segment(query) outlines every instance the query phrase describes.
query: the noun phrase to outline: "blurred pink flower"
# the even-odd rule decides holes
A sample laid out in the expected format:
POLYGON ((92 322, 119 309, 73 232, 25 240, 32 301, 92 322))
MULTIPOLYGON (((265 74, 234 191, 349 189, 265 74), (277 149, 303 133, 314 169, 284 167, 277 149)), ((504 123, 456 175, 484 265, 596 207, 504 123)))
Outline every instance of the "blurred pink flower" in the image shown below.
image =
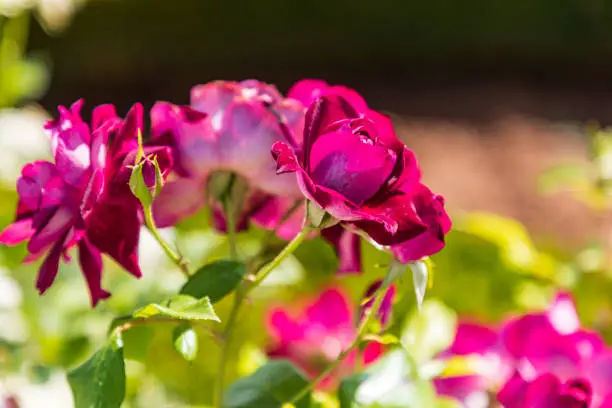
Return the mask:
MULTIPOLYGON (((333 361, 339 356, 341 352, 351 345, 356 335, 355 319, 346 296, 336 289, 330 289, 323 292, 313 303, 309 304, 296 316, 292 316, 286 309, 278 307, 271 310, 268 319, 268 327, 274 343, 267 353, 272 357, 288 359, 304 370, 311 378, 315 377, 333 361)), ((356 351, 352 352, 330 376, 320 384, 322 388, 331 388, 343 377, 352 373, 357 358, 362 358, 365 364, 372 362, 382 354, 382 345, 371 341, 364 351, 362 356, 358 356, 356 351)))
POLYGON ((435 383, 439 393, 457 398, 465 402, 468 396, 475 392, 500 391, 498 398, 509 408, 555 407, 602 407, 605 401, 612 401, 612 350, 606 347, 599 334, 582 328, 572 298, 567 293, 560 293, 547 311, 509 319, 499 332, 483 326, 460 324, 453 346, 440 356, 449 357, 455 355, 474 355, 482 357, 482 367, 491 368, 468 376, 437 379, 435 383))
POLYGON ((505 408, 587 408, 591 407, 592 391, 590 385, 586 382, 580 379, 572 379, 565 381, 560 381, 558 377, 553 374, 544 374, 531 381, 526 381, 517 373, 505 384, 503 388, 498 394, 498 400, 502 403, 505 408))
MULTIPOLYGON (((111 295, 101 287, 102 269, 101 253, 106 253, 133 275, 140 278, 137 251, 141 223, 140 216, 140 205, 129 189, 128 183, 131 171, 128 166, 134 163, 138 144, 137 133, 142 129, 142 107, 138 104, 131 109, 124 121, 118 118, 112 105, 101 105, 92 112, 91 127, 81 119, 80 112, 83 102, 78 100, 70 109, 60 106, 58 119, 48 122, 45 127, 50 138, 55 163, 43 161, 36 161, 25 166, 17 183, 19 198, 16 221, 0 233, 0 244, 15 245, 28 240, 29 261, 47 255, 40 268, 36 286, 42 295, 51 285, 57 276, 61 256, 68 260, 68 249, 78 246, 80 264, 88 285, 93 306, 111 295)), ((146 154, 156 154, 164 175, 172 166, 169 148, 147 148, 146 154)))

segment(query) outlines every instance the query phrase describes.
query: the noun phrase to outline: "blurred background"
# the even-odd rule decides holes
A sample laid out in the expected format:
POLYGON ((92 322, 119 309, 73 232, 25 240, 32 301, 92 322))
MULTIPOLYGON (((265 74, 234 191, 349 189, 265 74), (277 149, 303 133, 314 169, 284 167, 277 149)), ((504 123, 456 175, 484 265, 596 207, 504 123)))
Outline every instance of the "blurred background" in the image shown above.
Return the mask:
MULTIPOLYGON (((612 319, 609 251, 612 247, 609 182, 612 177, 612 136, 600 129, 612 123, 612 2, 604 0, 424 1, 391 0, 237 1, 179 0, 0 0, 0 229, 12 222, 15 201, 14 184, 23 163, 49 155, 42 124, 56 113, 56 107, 85 97, 88 109, 100 103, 115 103, 122 115, 138 100, 148 108, 159 99, 187 105, 191 86, 217 79, 239 80, 253 77, 277 85, 283 93, 300 78, 318 78, 357 89, 373 107, 393 117, 399 134, 418 155, 427 184, 446 197, 455 225, 446 250, 435 257, 435 282, 429 296, 439 299, 457 314, 489 322, 519 311, 545 306, 558 287, 573 289, 583 321, 609 335, 612 319)), ((106 285, 113 290, 113 299, 91 312, 80 275, 72 265, 62 270, 61 283, 40 300, 33 289, 35 266, 20 264, 24 248, 0 248, 0 395, 18 396, 22 407, 38 407, 52 395, 57 407, 70 407, 71 398, 61 371, 82 361, 104 337, 107 325, 114 315, 129 312, 158 293, 160 297, 180 286, 181 276, 169 269, 154 242, 145 236, 142 252, 151 272, 139 283, 111 270, 106 285)), ((182 372, 164 373, 165 365, 152 369, 147 360, 148 351, 134 347, 130 407, 148 406, 146 401, 204 403, 209 399, 201 389, 207 372, 206 364, 184 367, 182 372)), ((225 238, 194 228, 202 225, 195 222, 165 232, 202 260, 221 256, 225 238)), ((300 290, 313 291, 332 282, 334 257, 317 255, 322 261, 308 263, 308 251, 330 251, 319 241, 296 256, 294 269, 317 276, 300 290)), ((357 298, 376 270, 343 284, 357 298)), ((257 331, 261 323, 243 327, 257 350, 265 346, 265 336, 257 331)), ((246 236, 243 246, 256 245, 257 236, 246 236)))

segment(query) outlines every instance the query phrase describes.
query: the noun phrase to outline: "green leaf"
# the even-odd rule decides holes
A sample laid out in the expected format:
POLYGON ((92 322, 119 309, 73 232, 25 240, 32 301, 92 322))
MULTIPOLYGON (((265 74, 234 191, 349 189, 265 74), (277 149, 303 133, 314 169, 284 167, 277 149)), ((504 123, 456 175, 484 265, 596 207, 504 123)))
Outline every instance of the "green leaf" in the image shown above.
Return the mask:
POLYGON ((125 396, 125 368, 120 337, 114 336, 107 345, 99 350, 86 362, 74 370, 68 373, 68 379, 74 398, 75 408, 119 408, 125 396))
POLYGON ((177 295, 169 300, 165 306, 157 304, 150 304, 136 311, 133 316, 137 318, 166 317, 188 320, 211 320, 219 322, 220 320, 216 314, 208 297, 197 299, 187 295, 177 295))
POLYGON ((153 199, 153 195, 146 184, 144 180, 143 173, 143 166, 142 162, 133 166, 129 181, 129 185, 132 193, 141 203, 144 208, 148 208, 151 206, 153 199))
POLYGON ((234 290, 241 282, 247 271, 246 265, 241 262, 222 260, 201 267, 187 282, 180 291, 181 294, 188 295, 197 298, 208 297, 212 303, 218 302, 234 290))
POLYGON ((369 374, 367 373, 360 373, 343 379, 338 390, 338 399, 340 404, 340 408, 352 408, 357 405, 353 403, 355 399, 355 395, 359 386, 368 378, 369 374))
MULTIPOLYGON (((289 401, 302 389, 308 384, 308 380, 302 372, 288 361, 276 360, 268 363, 250 376, 238 380, 230 386, 225 395, 223 408, 280 408, 289 401)), ((309 394, 295 404, 295 408, 309 408, 311 401, 311 395, 309 394)))
POLYGON ((197 334, 193 328, 189 324, 185 323, 178 326, 174 329, 173 334, 174 346, 177 351, 183 356, 186 361, 193 361, 197 357, 198 347, 198 339, 197 334))

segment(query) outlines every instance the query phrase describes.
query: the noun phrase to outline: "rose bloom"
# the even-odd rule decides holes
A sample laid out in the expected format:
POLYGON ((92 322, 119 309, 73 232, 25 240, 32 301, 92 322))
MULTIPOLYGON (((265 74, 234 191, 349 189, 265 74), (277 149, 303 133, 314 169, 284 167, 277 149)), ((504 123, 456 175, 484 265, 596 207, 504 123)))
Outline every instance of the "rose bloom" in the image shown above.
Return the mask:
MULTIPOLYGON (((68 109, 60 106, 58 119, 49 122, 44 126, 50 138, 54 162, 38 161, 26 165, 17 183, 19 198, 16 221, 0 233, 0 244, 15 245, 28 240, 27 248, 30 254, 25 260, 32 260, 45 256, 35 285, 41 294, 51 286, 58 272, 60 259, 70 260, 68 253, 73 246, 78 248, 79 262, 88 286, 93 306, 110 295, 101 285, 102 273, 102 253, 106 253, 136 278, 141 276, 137 252, 141 224, 140 205, 129 189, 130 165, 134 164, 138 145, 137 134, 142 128, 142 105, 135 105, 123 121, 118 117, 112 105, 103 105, 94 109, 90 126, 81 119, 80 112, 83 102, 79 100, 68 109)), ((164 176, 171 165, 171 156, 168 147, 147 148, 146 154, 156 154, 164 176)))
POLYGON ((568 294, 560 293, 549 309, 542 313, 529 314, 508 320, 498 332, 483 326, 464 323, 460 325, 453 345, 440 357, 445 358, 460 355, 474 357, 471 361, 474 374, 459 377, 441 378, 434 381, 438 392, 461 400, 467 408, 487 407, 486 400, 477 396, 499 391, 498 398, 507 408, 558 407, 562 408, 577 407, 593 408, 608 407, 612 399, 612 353, 597 333, 582 328, 572 299, 568 294))
MULTIPOLYGON (((267 352, 269 356, 275 358, 286 358, 294 363, 313 379, 318 375, 346 349, 351 345, 356 336, 355 319, 347 297, 338 289, 328 289, 322 293, 312 303, 308 303, 302 310, 294 314, 281 307, 277 307, 271 310, 268 319, 268 330, 272 338, 272 345, 267 352)), ((320 388, 327 389, 335 387, 340 379, 354 372, 357 358, 362 359, 364 364, 369 364, 378 358, 382 352, 382 346, 375 342, 369 342, 362 355, 358 355, 357 349, 350 353, 339 366, 325 379, 320 384, 320 388)))
MULTIPOLYGON (((218 81, 196 86, 191 90, 191 106, 179 106, 160 101, 152 108, 152 145, 172 146, 175 157, 175 178, 168 183, 154 204, 154 215, 157 224, 163 227, 173 224, 194 213, 206 204, 205 193, 210 176, 217 172, 232 172, 244 179, 254 196, 247 198, 244 213, 251 216, 242 220, 247 223, 252 219, 260 225, 269 225, 271 215, 277 215, 278 206, 289 207, 297 199, 302 199, 293 176, 275 176, 275 165, 269 154, 273 142, 282 141, 296 147, 301 143, 305 107, 298 100, 283 98, 274 86, 253 80, 238 82, 218 81), (274 206, 268 210, 267 205, 274 206)), ((282 213, 275 220, 281 219, 282 213)))
MULTIPOLYGON (((278 173, 296 173, 298 184, 305 197, 347 227, 363 231, 374 241, 383 246, 388 246, 400 261, 406 263, 438 252, 444 245, 444 235, 449 231, 451 223, 444 209, 444 200, 430 191, 420 180, 421 174, 414 154, 396 137, 389 119, 378 113, 364 107, 366 102, 355 102, 358 94, 351 94, 351 101, 335 93, 320 97, 312 103, 306 115, 302 149, 296 149, 285 142, 276 142, 272 150, 277 166, 278 173)), ((347 238, 336 234, 344 242, 336 244, 337 250, 357 247, 351 241, 358 237, 347 238)), ((358 252, 352 258, 359 259, 358 252)))

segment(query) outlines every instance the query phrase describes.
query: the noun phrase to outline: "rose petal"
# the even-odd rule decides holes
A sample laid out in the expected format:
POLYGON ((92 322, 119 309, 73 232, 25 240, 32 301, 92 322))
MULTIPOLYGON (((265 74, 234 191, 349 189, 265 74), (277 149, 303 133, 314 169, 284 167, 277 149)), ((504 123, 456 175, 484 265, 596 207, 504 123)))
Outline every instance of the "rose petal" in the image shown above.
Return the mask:
POLYGON ((478 354, 483 355, 491 351, 491 349, 499 342, 499 336, 495 331, 485 326, 466 322, 460 322, 457 329, 454 341, 448 351, 450 354, 461 355, 478 354))
POLYGON ((45 189, 46 200, 47 206, 52 201, 56 206, 60 202, 62 197, 61 190, 53 187, 59 187, 57 179, 59 178, 54 164, 46 161, 34 161, 36 162, 26 164, 22 170, 22 175, 17 181, 17 189, 20 199, 20 204, 28 211, 33 212, 39 209, 43 200, 43 189, 45 189))
POLYGON ((153 136, 152 140, 154 144, 171 146, 173 150, 177 173, 182 176, 204 179, 212 170, 218 168, 220 161, 220 155, 216 146, 218 134, 214 130, 210 119, 206 114, 196 111, 189 107, 184 107, 162 102, 157 102, 151 111, 152 131, 153 136))
POLYGON ((418 260, 426 256, 432 255, 440 251, 445 245, 445 234, 448 233, 451 227, 451 222, 444 208, 444 199, 440 196, 434 195, 424 184, 418 184, 416 188, 412 191, 414 203, 418 216, 427 227, 426 231, 411 239, 392 248, 393 252, 397 258, 401 262, 405 263, 418 260))
POLYGON ((139 103, 135 103, 127 114, 124 121, 112 140, 107 152, 108 158, 111 164, 109 172, 114 173, 114 169, 119 167, 128 153, 135 151, 138 147, 138 133, 143 131, 143 106, 139 103))
POLYGON ((205 187, 201 181, 188 178, 180 178, 169 182, 162 188, 159 196, 154 199, 153 206, 153 213, 156 225, 161 228, 173 225, 182 220, 196 213, 205 203, 205 187))
POLYGON ((7 226, 0 234, 0 243, 7 246, 13 246, 21 243, 29 239, 33 235, 35 231, 32 225, 32 218, 25 218, 7 226))
POLYGON ((294 341, 300 340, 304 335, 302 326, 288 315, 286 311, 280 308, 276 308, 271 311, 268 322, 269 331, 276 339, 276 340, 282 344, 289 344, 294 341))
POLYGON ((364 221, 355 222, 356 226, 366 232, 373 240, 382 245, 393 245, 407 241, 416 237, 427 230, 427 226, 423 222, 417 214, 413 199, 410 195, 399 192, 380 200, 379 203, 366 204, 361 210, 361 214, 364 221))
MULTIPOLYGON (((235 97, 239 95, 241 91, 240 85, 235 82, 221 81, 215 81, 202 85, 194 86, 191 91, 191 106, 198 111, 203 112, 211 116, 214 116, 223 111, 229 103, 231 103, 235 97)), ((218 119, 220 122, 221 118, 218 119)))
POLYGON ((108 121, 114 122, 119 120, 114 105, 110 104, 105 104, 97 106, 93 109, 92 113, 92 117, 91 121, 92 131, 94 131, 99 128, 103 125, 108 121))
POLYGON ((138 203, 133 196, 124 195, 124 197, 105 198, 94 207, 87 220, 87 236, 91 244, 101 251, 109 255, 131 274, 138 278, 143 274, 138 265, 138 244, 141 224, 138 213, 138 203))
POLYGON ((310 172, 310 154, 313 146, 319 136, 323 134, 326 127, 340 120, 344 120, 350 118, 357 118, 358 114, 350 104, 345 99, 335 96, 323 97, 319 98, 311 104, 306 114, 304 133, 304 167, 307 172, 310 172))
MULTIPOLYGON (((71 226, 75 218, 74 212, 64 206, 60 206, 51 216, 47 222, 42 226, 35 225, 37 232, 33 235, 28 244, 28 251, 34 253, 40 252, 43 249, 63 236, 71 226)), ((32 221, 36 224, 36 220, 32 221)))
POLYGON ((54 245, 39 270, 36 286, 40 294, 45 293, 47 289, 51 286, 57 276, 59 265, 60 257, 62 253, 64 240, 66 235, 64 234, 54 245))
POLYGON ((557 332, 564 334, 570 334, 576 332, 580 327, 580 322, 573 300, 569 294, 565 293, 559 293, 556 297, 553 303, 547 312, 548 319, 557 332))
POLYGON ((95 307, 99 301, 107 298, 111 295, 101 287, 102 271, 102 260, 100 252, 91 244, 87 238, 79 240, 79 261, 84 275, 86 279, 90 294, 92 307, 95 307))
POLYGON ((381 187, 389 177, 395 166, 395 155, 384 146, 375 144, 367 138, 353 134, 351 130, 346 128, 335 132, 320 135, 312 146, 309 159, 310 176, 317 185, 324 186, 339 193, 356 204, 360 205, 372 197, 381 187))
POLYGON ((313 101, 322 96, 338 96, 342 97, 346 100, 359 112, 364 112, 368 110, 365 100, 353 89, 339 85, 331 86, 325 81, 313 79, 305 79, 295 83, 290 89, 287 95, 290 98, 296 99, 302 102, 305 106, 309 106, 313 101))
POLYGON ((334 226, 323 230, 322 229, 321 234, 327 241, 331 243, 335 250, 339 261, 339 268, 337 273, 340 275, 344 274, 361 273, 362 269, 361 256, 361 241, 358 235, 347 230, 339 225, 334 226))
POLYGON ((346 298, 339 290, 333 289, 329 289, 322 293, 315 303, 309 306, 306 310, 306 315, 309 322, 314 325, 319 325, 327 330, 336 330, 347 326, 351 327, 352 315, 346 298))

